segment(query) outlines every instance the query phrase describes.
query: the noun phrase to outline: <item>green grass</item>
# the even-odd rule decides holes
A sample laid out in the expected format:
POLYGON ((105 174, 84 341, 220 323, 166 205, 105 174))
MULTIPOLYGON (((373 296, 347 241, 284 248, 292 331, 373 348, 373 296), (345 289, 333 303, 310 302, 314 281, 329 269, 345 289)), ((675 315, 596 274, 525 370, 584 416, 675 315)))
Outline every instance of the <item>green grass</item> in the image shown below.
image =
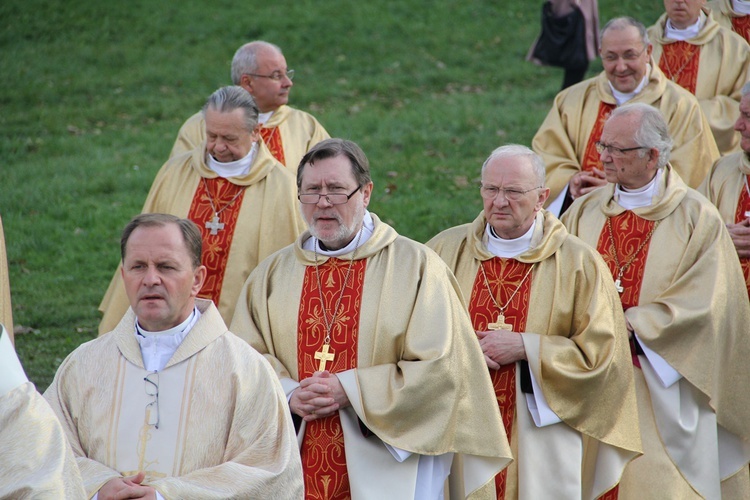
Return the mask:
MULTIPOLYGON (((0 129, 1 176, 0 205, 8 251, 15 324, 31 331, 16 335, 17 350, 30 378, 44 391, 61 360, 77 345, 93 337, 100 317, 96 309, 118 261, 118 233, 131 216, 139 212, 155 173, 167 157, 178 128, 217 87, 230 83, 229 66, 234 50, 247 40, 265 39, 280 45, 296 75, 291 104, 314 113, 331 134, 359 142, 370 159, 376 188, 370 208, 407 236, 423 242, 444 228, 472 220, 482 207, 476 188, 479 165, 493 148, 510 141, 529 145, 563 79, 561 69, 538 68, 523 59, 538 30, 540 3, 525 0, 448 2, 411 0, 358 3, 345 1, 209 2, 122 2, 10 0, 0 4, 0 74, 2 78, 0 129)), ((600 4, 600 19, 628 13, 649 24, 659 16, 661 2, 627 0, 600 4)), ((602 69, 594 62, 589 75, 602 69)))

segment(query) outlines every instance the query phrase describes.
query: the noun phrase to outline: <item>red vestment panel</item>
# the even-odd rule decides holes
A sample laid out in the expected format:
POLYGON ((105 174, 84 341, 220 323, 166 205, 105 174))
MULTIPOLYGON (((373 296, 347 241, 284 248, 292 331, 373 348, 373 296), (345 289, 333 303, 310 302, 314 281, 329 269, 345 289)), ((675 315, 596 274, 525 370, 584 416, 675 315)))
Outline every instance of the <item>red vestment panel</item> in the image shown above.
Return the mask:
POLYGON ((660 69, 664 72, 667 77, 695 95, 700 59, 700 46, 692 45, 685 41, 678 41, 663 46, 663 52, 659 64, 660 69))
MULTIPOLYGON (((750 218, 746 214, 750 213, 750 196, 748 193, 747 189, 742 189, 738 202, 735 218, 735 223, 739 223, 748 218, 750 218)), ((748 293, 750 297, 750 258, 740 258, 740 261, 748 293)), ((750 16, 746 16, 747 19, 750 19, 750 16)))
POLYGON ((262 139, 276 160, 280 162, 281 164, 286 165, 281 135, 278 127, 273 127, 271 128, 261 127, 260 132, 262 139))
POLYGON ((746 15, 739 17, 733 17, 732 20, 733 31, 742 36, 750 44, 750 15, 746 15))
POLYGON ((596 143, 600 140, 604 124, 613 110, 615 109, 615 105, 601 102, 598 111, 596 120, 592 128, 581 165, 581 171, 591 171, 595 168, 601 169, 601 165, 600 156, 596 149, 596 143))

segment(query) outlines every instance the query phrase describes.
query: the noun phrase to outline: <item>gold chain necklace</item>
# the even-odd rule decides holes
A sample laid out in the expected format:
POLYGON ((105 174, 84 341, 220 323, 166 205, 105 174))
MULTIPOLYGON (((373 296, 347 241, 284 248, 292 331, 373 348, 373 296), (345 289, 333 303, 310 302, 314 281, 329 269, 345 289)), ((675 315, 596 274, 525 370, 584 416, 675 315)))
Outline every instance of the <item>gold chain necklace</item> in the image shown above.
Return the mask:
POLYGON ((211 195, 206 179, 201 177, 205 187, 209 203, 214 213, 212 220, 205 223, 205 227, 210 230, 210 235, 217 235, 219 230, 224 229, 225 224, 221 222, 220 223, 219 214, 231 205, 244 191, 244 189, 240 190, 228 203, 224 205, 221 209, 217 210, 211 195))
POLYGON ((687 59, 682 65, 676 73, 673 73, 667 62, 665 58, 665 70, 669 73, 668 77, 670 78, 672 82, 676 82, 676 81, 686 67, 692 60, 695 54, 699 52, 699 48, 695 48, 687 59))
POLYGON ((317 250, 318 244, 316 240, 314 249, 315 255, 315 265, 317 282, 321 304, 321 308, 326 329, 326 335, 324 339, 324 343, 321 350, 315 353, 314 358, 320 360, 318 371, 325 371, 327 361, 333 361, 335 356, 333 352, 329 352, 332 329, 342 301, 357 252, 364 227, 364 223, 360 230, 355 244, 355 248, 351 258, 339 296, 332 315, 330 323, 329 324, 323 293, 319 267, 317 250))
POLYGON ((621 280, 624 273, 630 266, 636 257, 649 241, 654 232, 658 226, 660 221, 656 221, 650 231, 637 249, 633 252, 628 260, 624 265, 620 265, 612 229, 611 217, 607 217, 607 221, 608 229, 616 267, 618 268, 618 274, 615 282, 615 286, 618 292, 621 293, 625 290, 621 284, 621 280))
POLYGON ((480 266, 486 287, 490 297, 495 306, 500 310, 496 322, 488 324, 488 328, 491 330, 511 330, 512 326, 505 322, 504 312, 510 304, 515 296, 518 292, 527 278, 530 274, 536 263, 531 265, 507 301, 505 305, 501 306, 495 298, 489 283, 484 267, 483 262, 480 262, 480 266))

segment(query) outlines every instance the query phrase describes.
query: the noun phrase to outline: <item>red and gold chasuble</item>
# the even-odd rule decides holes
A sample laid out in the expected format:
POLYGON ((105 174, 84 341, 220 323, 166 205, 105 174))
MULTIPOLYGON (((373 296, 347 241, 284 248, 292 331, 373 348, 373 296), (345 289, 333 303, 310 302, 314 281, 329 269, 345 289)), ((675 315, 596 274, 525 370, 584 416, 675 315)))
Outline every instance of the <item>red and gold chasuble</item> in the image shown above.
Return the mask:
POLYGON ((695 95, 699 67, 700 55, 700 46, 692 45, 685 41, 677 41, 677 42, 664 45, 662 55, 660 59, 659 66, 668 78, 695 95))
POLYGON ((733 17, 732 20, 733 31, 742 36, 750 44, 750 15, 746 15, 739 17, 733 17))
MULTIPOLYGON (((735 223, 739 223, 748 218, 748 212, 750 212, 750 196, 748 193, 747 189, 743 189, 740 195, 735 216, 735 223)), ((740 261, 748 293, 750 297, 750 258, 740 258, 740 261)), ((749 19, 750 19, 750 16, 745 16, 749 19)))
POLYGON ((265 128, 267 127, 261 127, 260 132, 262 139, 273 156, 277 161, 286 166, 284 152, 279 127, 265 128))
POLYGON ((188 214, 188 218, 196 223, 201 232, 202 244, 202 263, 207 269, 206 278, 198 297, 210 299, 218 306, 225 272, 238 217, 247 186, 238 186, 221 177, 212 179, 202 178, 194 195, 188 214), (214 210, 211 205, 211 199, 216 210, 220 211, 219 218, 224 227, 215 231, 206 225, 214 219, 214 210))
MULTIPOLYGON (((360 312, 366 264, 366 259, 354 261, 346 285, 344 282, 351 262, 331 257, 319 267, 324 304, 321 304, 321 292, 315 266, 307 266, 303 282, 298 319, 298 336, 297 343, 299 380, 310 377, 320 366, 326 332, 326 313, 328 323, 335 316, 331 331, 329 349, 334 356, 333 361, 326 361, 325 369, 333 373, 349 370, 357 367, 357 346, 360 312), (333 311, 340 299, 339 311, 333 311)), ((339 415, 336 413, 330 416, 307 423, 301 451, 306 499, 345 499, 351 497, 345 457, 344 438, 339 415)))
MULTIPOLYGON (((512 325, 512 331, 519 332, 525 331, 527 319, 532 276, 524 277, 532 264, 523 263, 513 259, 505 259, 496 257, 480 263, 484 268, 489 285, 498 304, 505 305, 520 284, 520 288, 505 311, 505 322, 512 325)), ((498 370, 489 370, 507 437, 511 439, 516 400, 515 363, 503 366, 498 370)), ((473 326, 476 331, 487 331, 489 324, 497 322, 499 311, 491 297, 481 269, 479 269, 472 289, 469 311, 473 326)), ((507 470, 503 470, 495 478, 496 491, 498 500, 504 500, 507 470)))
POLYGON ((589 138, 581 164, 581 171, 591 171, 595 168, 601 168, 600 156, 596 149, 596 143, 600 140, 604 124, 616 106, 601 101, 595 122, 590 133, 589 138))

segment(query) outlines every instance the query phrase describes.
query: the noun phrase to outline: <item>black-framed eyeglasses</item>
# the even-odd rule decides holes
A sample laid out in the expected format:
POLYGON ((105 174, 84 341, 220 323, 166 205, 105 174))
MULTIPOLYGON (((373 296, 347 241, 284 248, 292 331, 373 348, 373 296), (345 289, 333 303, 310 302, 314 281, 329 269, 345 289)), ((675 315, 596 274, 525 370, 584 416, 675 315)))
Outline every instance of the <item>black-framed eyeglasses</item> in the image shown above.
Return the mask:
POLYGON ((356 189, 349 194, 341 193, 298 193, 298 200, 304 204, 317 204, 323 196, 329 204, 334 205, 339 205, 347 203, 355 193, 361 189, 362 185, 360 184, 356 189))
POLYGON ((153 372, 144 377, 146 394, 154 398, 155 399, 146 405, 146 421, 148 425, 153 425, 157 430, 159 427, 160 416, 159 407, 159 376, 158 372, 153 372), (153 377, 156 380, 152 380, 153 377))
POLYGON ((246 73, 247 75, 255 77, 267 78, 276 81, 280 81, 286 76, 290 81, 294 79, 295 71, 296 70, 290 69, 285 72, 279 71, 275 71, 269 75, 256 74, 246 73))
POLYGON ((609 154, 615 157, 621 157, 625 156, 627 152, 638 150, 651 149, 647 147, 640 147, 642 146, 627 148, 618 148, 618 147, 600 142, 596 142, 595 146, 598 153, 601 154, 606 150, 609 154))
POLYGON ((542 186, 538 187, 534 187, 526 190, 513 189, 509 188, 500 188, 496 186, 482 184, 480 187, 480 193, 483 199, 490 200, 494 200, 501 191, 506 199, 512 201, 518 201, 522 199, 525 194, 531 191, 542 188, 542 186))

